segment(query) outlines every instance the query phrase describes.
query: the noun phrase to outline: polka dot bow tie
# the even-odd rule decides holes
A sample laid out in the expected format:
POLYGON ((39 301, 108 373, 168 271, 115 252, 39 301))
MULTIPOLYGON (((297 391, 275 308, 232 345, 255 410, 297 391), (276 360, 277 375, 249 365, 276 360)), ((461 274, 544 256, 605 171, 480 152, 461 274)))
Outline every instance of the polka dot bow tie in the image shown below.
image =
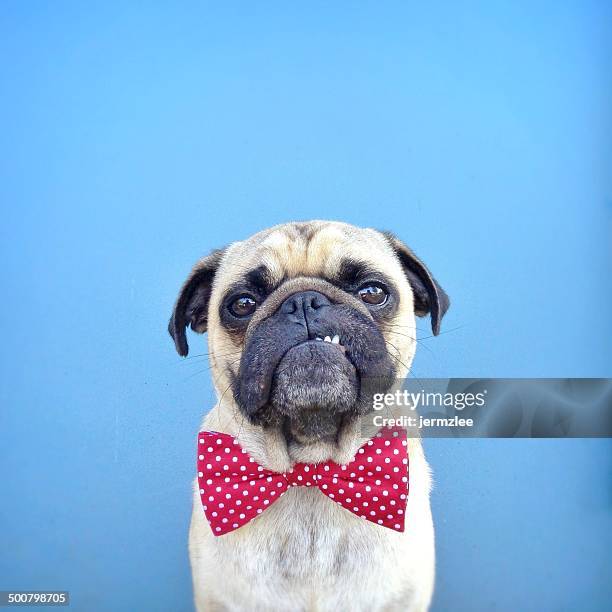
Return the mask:
POLYGON ((404 522, 408 491, 408 461, 406 431, 399 428, 384 428, 358 450, 354 460, 342 466, 331 461, 318 464, 295 464, 289 472, 280 473, 268 470, 255 462, 231 435, 208 431, 200 432, 198 438, 198 479, 203 509, 214 534, 219 536, 237 529, 255 518, 281 497, 289 488, 295 486, 316 487, 331 500, 361 518, 397 531, 404 531, 404 522))

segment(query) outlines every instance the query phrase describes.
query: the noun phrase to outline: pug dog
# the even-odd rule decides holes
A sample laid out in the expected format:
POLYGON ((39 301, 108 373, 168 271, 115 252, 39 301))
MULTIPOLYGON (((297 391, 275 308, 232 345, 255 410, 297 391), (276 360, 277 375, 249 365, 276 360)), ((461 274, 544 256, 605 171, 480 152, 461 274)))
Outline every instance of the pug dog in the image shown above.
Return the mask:
MULTIPOLYGON (((203 421, 202 429, 231 435, 255 463, 277 473, 288 473, 297 464, 350 463, 363 443, 361 425, 372 407, 362 396, 363 380, 398 380, 408 374, 417 344, 415 316, 430 315, 433 334, 437 335, 450 300, 420 259, 393 234, 327 220, 281 224, 211 253, 196 263, 180 290, 168 328, 180 356, 188 355, 187 327, 200 334, 207 331, 210 367, 218 401, 203 421)), ((326 612, 423 611, 429 608, 434 584, 434 532, 429 500, 431 475, 418 437, 406 440, 409 459, 409 488, 403 533, 364 520, 335 503, 315 487, 293 486, 252 521, 222 536, 214 535, 206 516, 196 480, 188 545, 197 611, 268 612, 326 612)))

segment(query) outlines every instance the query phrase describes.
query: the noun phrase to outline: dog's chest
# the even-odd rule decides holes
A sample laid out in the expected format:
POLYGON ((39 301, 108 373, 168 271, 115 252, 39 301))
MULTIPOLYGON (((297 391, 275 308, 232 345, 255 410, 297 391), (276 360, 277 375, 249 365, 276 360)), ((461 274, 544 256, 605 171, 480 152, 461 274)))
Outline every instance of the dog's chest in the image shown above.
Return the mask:
POLYGON ((235 569, 243 575, 251 575, 253 580, 262 582, 266 573, 275 578, 289 582, 316 581, 320 584, 337 580, 363 571, 366 566, 371 573, 373 562, 387 566, 393 557, 393 536, 398 535, 356 517, 326 497, 319 490, 300 487, 291 489, 259 517, 232 536, 221 538, 216 543, 223 547, 223 556, 230 557, 235 569))

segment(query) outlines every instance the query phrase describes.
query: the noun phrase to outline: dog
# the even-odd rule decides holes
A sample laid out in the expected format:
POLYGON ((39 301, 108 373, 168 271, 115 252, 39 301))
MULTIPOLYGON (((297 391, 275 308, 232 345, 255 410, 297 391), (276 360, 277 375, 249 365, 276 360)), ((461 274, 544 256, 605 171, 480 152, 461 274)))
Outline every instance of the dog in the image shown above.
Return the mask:
MULTIPOLYGON (((416 317, 430 315, 433 333, 437 335, 450 300, 421 260, 393 234, 330 221, 284 223, 216 251, 197 262, 180 290, 168 328, 180 356, 188 355, 187 327, 198 333, 208 332, 209 360, 218 402, 204 419, 202 429, 231 435, 248 456, 265 469, 282 475, 298 464, 351 463, 361 445, 361 423, 371 409, 359 392, 365 379, 394 381, 407 375, 416 349, 416 317)), ((293 486, 251 522, 217 537, 206 518, 197 480, 195 484, 189 543, 195 602, 197 611, 276 612, 324 612, 423 611, 429 608, 434 586, 434 532, 429 500, 431 476, 419 439, 411 436, 407 442, 410 490, 407 501, 405 531, 399 532, 359 518, 313 487, 293 486)))

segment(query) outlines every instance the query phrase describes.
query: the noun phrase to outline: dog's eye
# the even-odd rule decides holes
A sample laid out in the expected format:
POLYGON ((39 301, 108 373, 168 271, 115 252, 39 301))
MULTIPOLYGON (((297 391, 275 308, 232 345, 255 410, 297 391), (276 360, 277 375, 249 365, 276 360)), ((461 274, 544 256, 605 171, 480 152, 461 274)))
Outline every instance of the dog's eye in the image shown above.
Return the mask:
POLYGON ((375 284, 369 284, 360 288, 357 292, 362 301, 369 305, 380 306, 385 304, 388 298, 388 292, 382 287, 375 284))
POLYGON ((243 295, 237 298, 230 303, 228 307, 230 311, 234 316, 239 317, 243 317, 250 316, 255 310, 257 305, 255 300, 252 297, 243 295))

